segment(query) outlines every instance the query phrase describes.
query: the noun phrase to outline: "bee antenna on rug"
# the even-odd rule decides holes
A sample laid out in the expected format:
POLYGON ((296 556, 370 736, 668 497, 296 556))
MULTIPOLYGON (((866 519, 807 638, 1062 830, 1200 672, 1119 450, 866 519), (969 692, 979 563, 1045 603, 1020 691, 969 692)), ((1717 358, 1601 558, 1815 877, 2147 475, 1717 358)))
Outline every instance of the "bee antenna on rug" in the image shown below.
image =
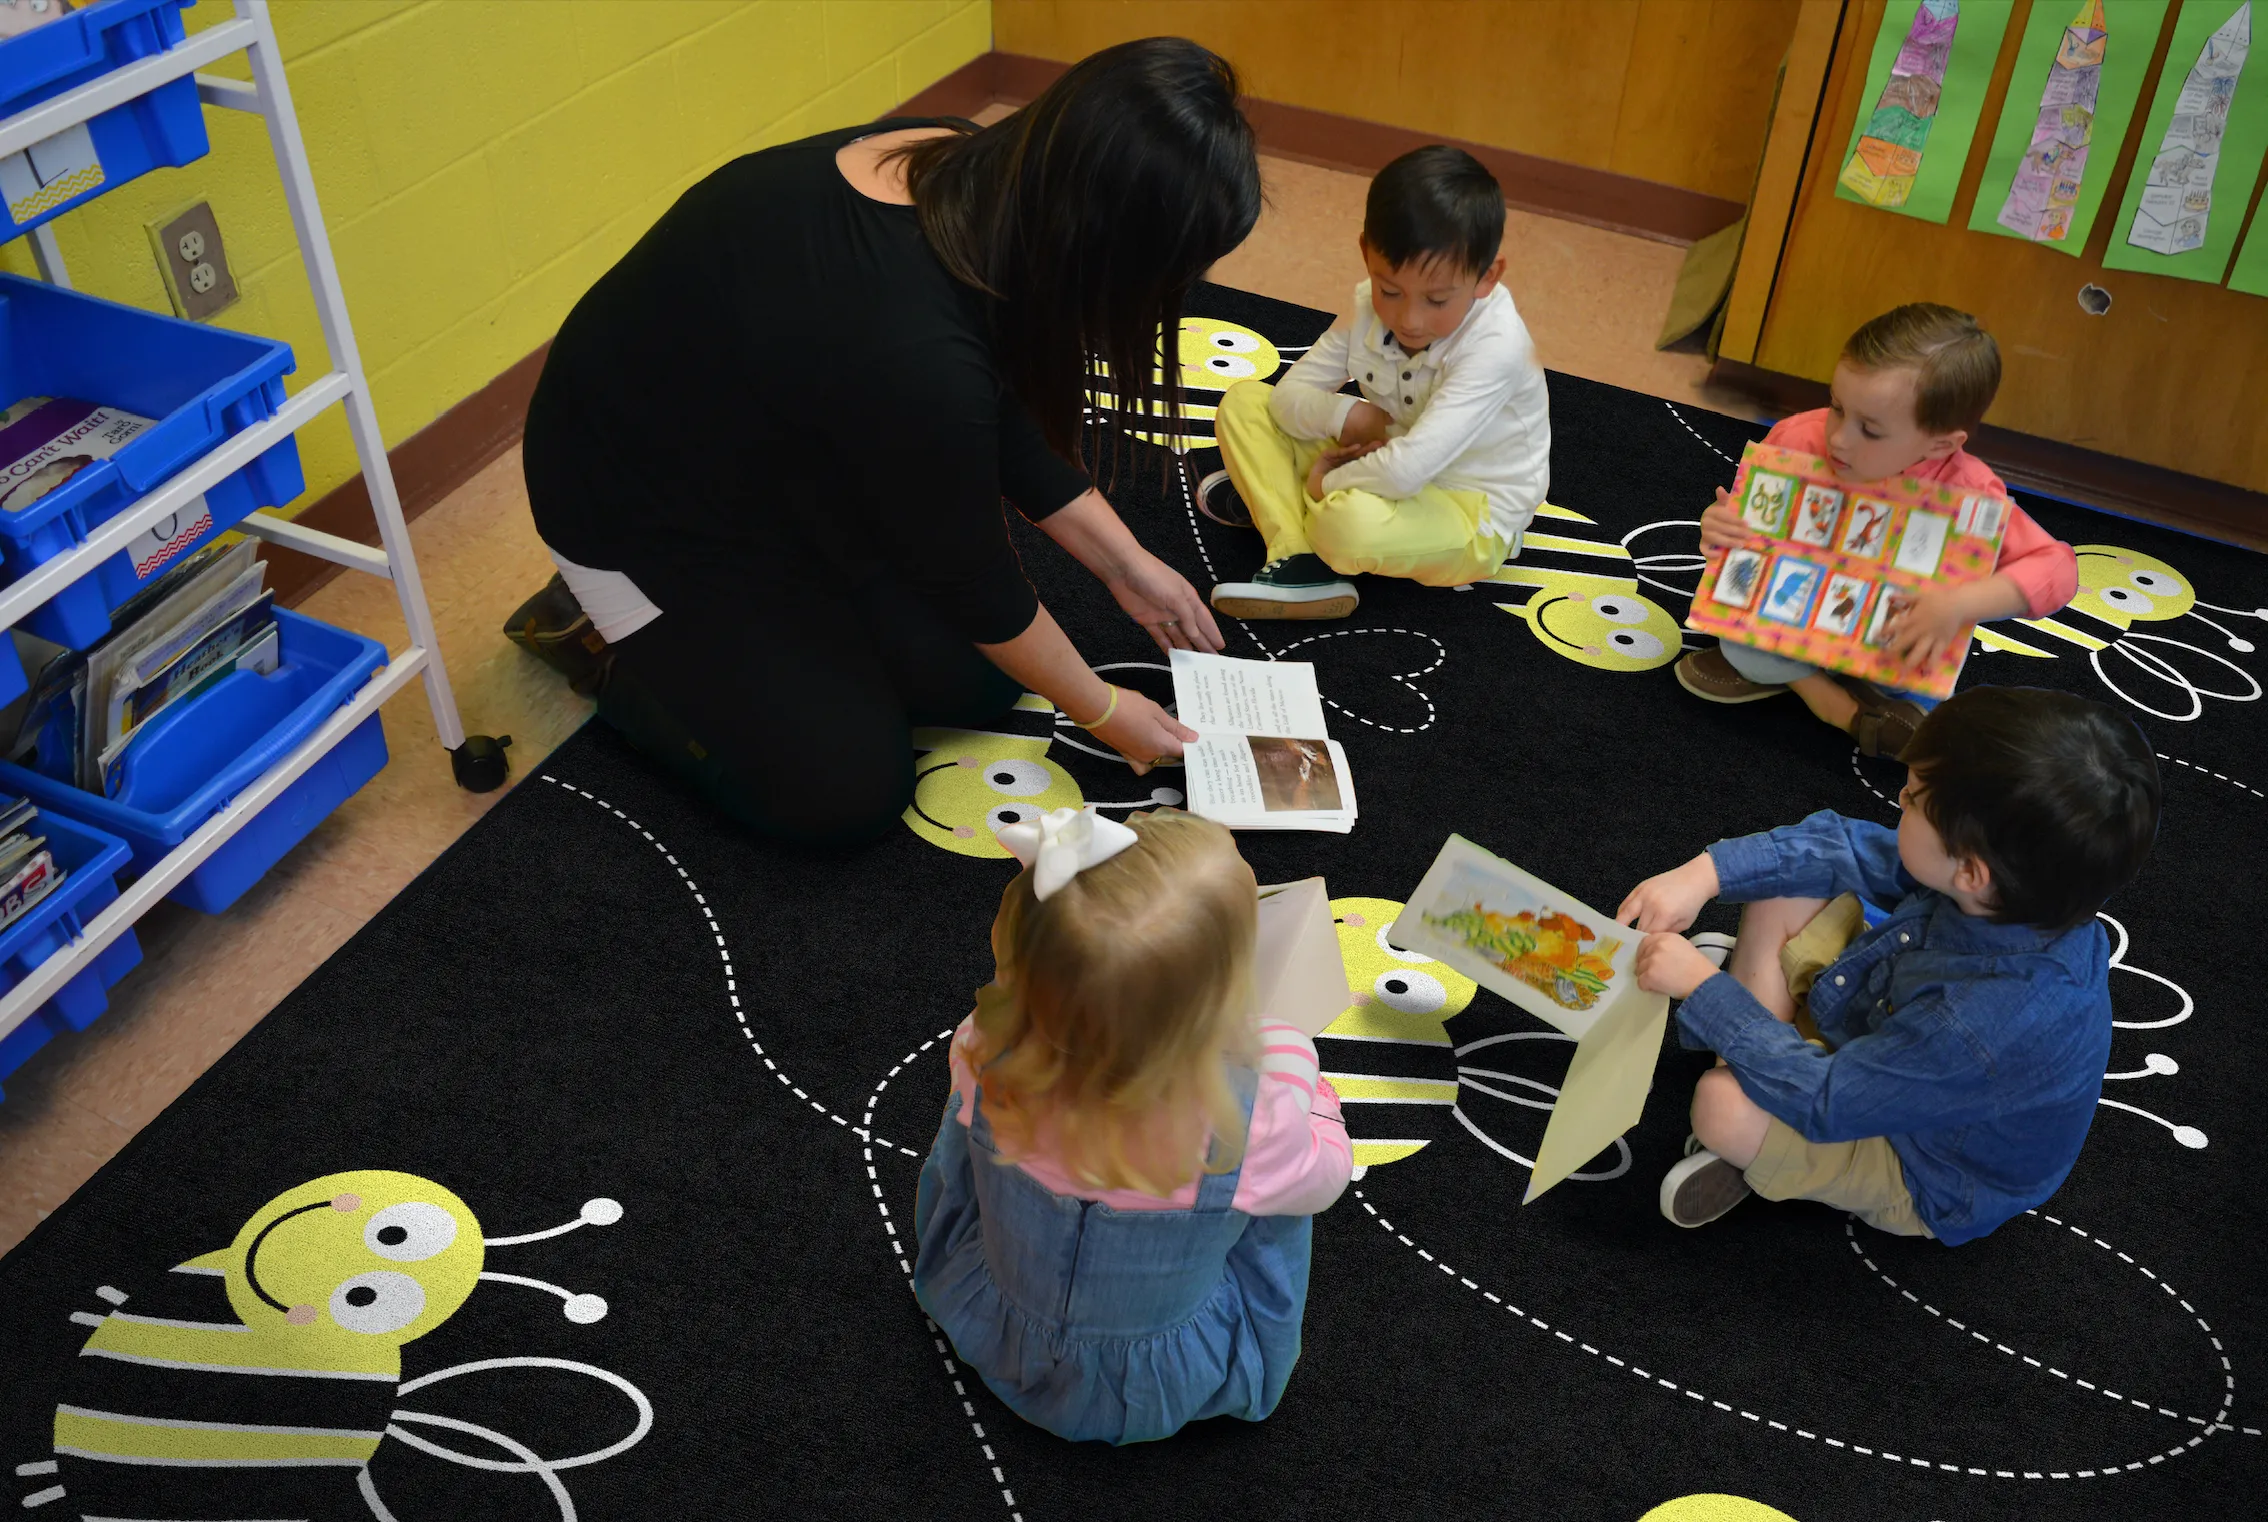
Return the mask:
POLYGON ((491 1248, 525 1244, 557 1237, 586 1225, 605 1226, 615 1224, 623 1217, 623 1208, 618 1201, 604 1197, 596 1197, 584 1203, 575 1219, 554 1227, 518 1235, 483 1238, 483 1246, 491 1248))
POLYGON ((563 1313, 570 1322, 587 1325, 603 1319, 609 1308, 605 1298, 591 1293, 573 1293, 560 1286, 530 1277, 483 1270, 479 1275, 480 1280, 509 1283, 540 1290, 557 1296, 564 1302, 563 1313))

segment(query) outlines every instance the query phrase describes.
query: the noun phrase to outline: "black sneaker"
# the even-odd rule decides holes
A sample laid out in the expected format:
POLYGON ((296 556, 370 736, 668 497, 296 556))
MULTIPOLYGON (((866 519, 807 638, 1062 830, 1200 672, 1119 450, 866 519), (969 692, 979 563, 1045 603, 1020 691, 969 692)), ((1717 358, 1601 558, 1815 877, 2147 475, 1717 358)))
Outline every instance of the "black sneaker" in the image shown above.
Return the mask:
POLYGON ((1250 620, 1291 619, 1310 620, 1347 618, 1359 604, 1356 588, 1311 552, 1268 562, 1248 582, 1217 584, 1212 591, 1211 602, 1216 611, 1232 617, 1250 620))
POLYGON ((1718 1219, 1752 1193, 1742 1170, 1689 1138, 1689 1154, 1666 1173, 1660 1191, 1660 1207, 1664 1216, 1679 1227, 1696 1228, 1718 1219))
POLYGON ((545 586, 514 611, 502 629, 506 636, 567 678, 572 689, 582 696, 592 696, 602 684, 612 663, 611 651, 559 574, 554 574, 545 586))

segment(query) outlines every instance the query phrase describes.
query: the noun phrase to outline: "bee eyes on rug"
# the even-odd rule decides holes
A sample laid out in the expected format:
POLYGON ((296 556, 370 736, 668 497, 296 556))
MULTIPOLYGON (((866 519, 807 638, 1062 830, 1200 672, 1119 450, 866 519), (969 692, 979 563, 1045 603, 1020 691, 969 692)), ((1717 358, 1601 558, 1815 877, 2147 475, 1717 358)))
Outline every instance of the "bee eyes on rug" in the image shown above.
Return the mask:
POLYGON ((1649 660, 1662 654, 1665 646, 1655 634, 1641 630, 1620 630, 1606 636, 1606 643, 1618 653, 1634 659, 1649 660))
POLYGON ((1590 606, 1599 616, 1613 623, 1633 625, 1643 623, 1647 615, 1647 607, 1634 599, 1609 595, 1591 598, 1590 606))
POLYGON ((1372 986, 1372 998, 1391 1008, 1407 1014, 1429 1014, 1442 1009, 1448 1002, 1448 992, 1439 980, 1422 972, 1398 969, 1377 977, 1372 986))
POLYGON ((375 1255, 397 1262, 414 1262, 426 1260, 446 1250, 457 1238, 457 1223, 447 1210, 428 1202, 404 1202, 379 1210, 363 1231, 365 1243, 375 1255))
POLYGON ((1032 796, 1044 792, 1050 784, 1050 778, 1044 768, 1036 762, 1012 758, 993 761, 985 765, 983 772, 985 783, 996 792, 1016 797, 1032 796))
POLYGON ((423 1287, 407 1275, 391 1270, 380 1270, 356 1275, 342 1282, 329 1298, 332 1319, 345 1330, 370 1335, 383 1335, 401 1330, 416 1320, 427 1304, 423 1287))
POLYGON ((1042 811, 1033 807, 1022 805, 1005 805, 990 810, 985 817, 985 824, 995 835, 1008 825, 1035 822, 1041 817, 1042 811))

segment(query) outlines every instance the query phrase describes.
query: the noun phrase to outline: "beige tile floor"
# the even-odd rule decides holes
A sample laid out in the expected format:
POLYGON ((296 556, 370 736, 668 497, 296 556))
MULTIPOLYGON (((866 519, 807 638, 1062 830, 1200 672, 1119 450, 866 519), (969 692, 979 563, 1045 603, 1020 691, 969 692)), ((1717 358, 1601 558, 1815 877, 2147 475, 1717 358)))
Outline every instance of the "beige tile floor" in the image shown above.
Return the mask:
MULTIPOLYGON (((224 915, 211 918, 168 907, 141 922, 145 963, 112 991, 110 1011, 85 1032, 57 1038, 6 1081, 0 1112, 0 1252, 15 1245, 503 795, 472 796, 455 788, 420 686, 393 698, 383 711, 392 763, 224 915)), ((515 449, 416 521, 412 536, 459 706, 471 730, 513 735, 513 780, 522 779, 588 716, 590 705, 497 633, 505 616, 551 570, 530 523, 515 449)), ((1683 254, 1680 248, 1516 212, 1507 227, 1508 281, 1549 367, 1722 411, 1743 411, 1738 398, 1705 387, 1703 358, 1651 348, 1683 254)), ((1214 272, 1219 281, 1310 306, 1343 310, 1362 271, 1355 245, 1366 182, 1359 176, 1269 159, 1269 207, 1253 237, 1214 272)), ((349 573, 304 603, 305 612, 400 646, 406 637, 391 585, 349 573)))

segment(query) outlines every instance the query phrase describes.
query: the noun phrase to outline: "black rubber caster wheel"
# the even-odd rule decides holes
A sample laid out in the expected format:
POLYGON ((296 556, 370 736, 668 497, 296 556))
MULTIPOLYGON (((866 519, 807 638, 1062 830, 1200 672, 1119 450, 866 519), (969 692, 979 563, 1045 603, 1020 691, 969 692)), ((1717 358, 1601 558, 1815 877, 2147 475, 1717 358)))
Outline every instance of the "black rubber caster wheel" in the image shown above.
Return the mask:
POLYGON ((477 793, 493 791, 502 785, 508 773, 506 750, 512 743, 511 736, 468 735, 461 746, 449 752, 456 783, 465 790, 477 793))

